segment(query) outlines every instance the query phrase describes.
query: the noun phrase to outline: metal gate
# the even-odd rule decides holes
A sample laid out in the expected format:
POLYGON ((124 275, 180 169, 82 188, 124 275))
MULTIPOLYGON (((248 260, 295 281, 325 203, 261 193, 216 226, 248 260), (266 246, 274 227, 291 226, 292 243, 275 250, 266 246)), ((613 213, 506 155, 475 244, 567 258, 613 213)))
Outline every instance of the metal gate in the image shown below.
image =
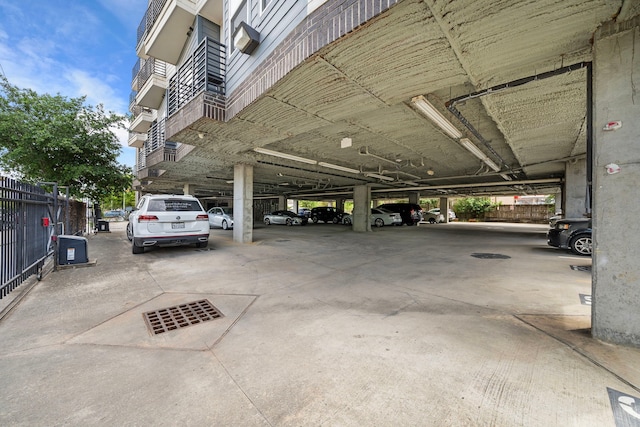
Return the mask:
POLYGON ((57 223, 54 219, 57 215, 57 204, 54 195, 37 186, 19 182, 5 177, 0 177, 0 207, 1 217, 0 240, 0 259, 2 264, 0 270, 0 300, 22 283, 33 274, 40 274, 46 258, 54 253, 54 247, 51 237, 56 231, 57 223))

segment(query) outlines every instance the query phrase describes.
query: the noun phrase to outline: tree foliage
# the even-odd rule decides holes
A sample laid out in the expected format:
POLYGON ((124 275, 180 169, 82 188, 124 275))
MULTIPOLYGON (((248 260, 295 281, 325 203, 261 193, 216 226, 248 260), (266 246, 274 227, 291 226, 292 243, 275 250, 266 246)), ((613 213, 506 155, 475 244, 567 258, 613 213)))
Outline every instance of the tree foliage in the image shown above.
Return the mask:
POLYGON ((0 75, 0 166, 6 171, 17 173, 23 180, 31 182, 56 182, 61 186, 68 186, 73 196, 85 196, 98 200, 106 194, 128 188, 132 182, 128 168, 116 162, 121 149, 113 130, 123 126, 123 117, 111 112, 105 113, 102 105, 94 107, 84 105, 85 97, 69 99, 60 95, 39 94, 30 89, 20 89, 10 84, 5 76, 0 75))
POLYGON ((474 197, 469 197, 467 198, 460 199, 455 202, 453 207, 454 211, 458 213, 469 214, 474 218, 483 218, 485 213, 495 208, 497 204, 491 202, 490 198, 482 197, 478 198, 474 197))

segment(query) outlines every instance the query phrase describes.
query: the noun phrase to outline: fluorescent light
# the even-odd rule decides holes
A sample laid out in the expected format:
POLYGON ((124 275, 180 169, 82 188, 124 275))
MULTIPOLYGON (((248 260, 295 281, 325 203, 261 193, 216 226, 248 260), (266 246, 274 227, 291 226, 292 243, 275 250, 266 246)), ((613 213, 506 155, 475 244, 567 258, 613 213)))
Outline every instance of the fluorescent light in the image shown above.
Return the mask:
POLYGON ((392 177, 387 176, 374 173, 365 173, 366 178, 367 177, 376 178, 387 181, 393 181, 396 180, 392 177))
POLYGON ((462 137, 462 133, 441 113, 430 103, 427 100, 424 96, 420 95, 413 98, 411 101, 418 110, 440 127, 444 132, 454 139, 458 139, 462 137))
POLYGON ((354 169, 337 165, 329 163, 323 162, 318 162, 318 165, 321 166, 341 171, 355 174, 359 174, 361 172, 358 170, 354 169))
POLYGON ((473 142, 466 138, 459 139, 461 145, 479 159, 483 161, 484 163, 496 172, 500 171, 500 167, 494 162, 483 152, 476 146, 473 142))
POLYGON ((263 154, 282 158, 300 162, 314 165, 318 163, 317 161, 285 153, 283 153, 263 148, 259 147, 252 149, 256 152, 263 154))
POLYGON ((500 174, 500 175, 503 179, 508 181, 512 180, 512 178, 505 174, 500 174))

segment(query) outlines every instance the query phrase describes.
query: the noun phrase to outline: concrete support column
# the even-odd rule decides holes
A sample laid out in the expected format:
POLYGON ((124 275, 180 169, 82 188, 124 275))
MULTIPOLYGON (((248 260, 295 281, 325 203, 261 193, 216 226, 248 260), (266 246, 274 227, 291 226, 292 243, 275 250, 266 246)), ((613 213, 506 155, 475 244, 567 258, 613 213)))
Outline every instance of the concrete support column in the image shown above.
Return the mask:
POLYGON ((337 210, 344 212, 344 207, 345 199, 343 198, 337 198, 336 201, 336 206, 335 206, 337 210))
POLYGON ((408 196, 409 196, 409 203, 418 204, 419 204, 420 200, 420 194, 417 192, 410 192, 408 196))
POLYGON ((193 184, 185 183, 183 187, 183 194, 186 195, 194 195, 195 193, 195 185, 193 184))
POLYGON ((448 212, 449 208, 448 199, 447 197, 441 197, 439 200, 440 213, 442 214, 444 218, 444 222, 447 223, 449 222, 449 217, 448 212))
POLYGON ((560 192, 555 194, 555 206, 554 215, 559 212, 565 213, 564 212, 562 200, 563 198, 563 194, 564 193, 560 192))
POLYGON ((253 234, 253 166, 244 164, 238 164, 234 166, 234 196, 233 200, 234 212, 234 217, 233 238, 235 242, 242 243, 251 243, 253 234))
POLYGON ((360 185, 354 187, 353 197, 354 207, 352 215, 353 224, 352 225, 353 231, 360 232, 366 232, 371 231, 370 215, 371 195, 371 187, 368 185, 360 185))
POLYGON ((287 210, 287 200, 286 196, 278 196, 278 210, 287 210))
POLYGON ((565 196, 563 213, 565 218, 581 218, 585 216, 586 211, 587 173, 587 166, 586 159, 577 159, 565 163, 565 177, 564 194, 565 196))
POLYGON ((596 33, 594 60, 593 183, 593 216, 594 248, 592 267, 593 288, 592 293, 592 334, 596 339, 625 345, 640 346, 640 265, 636 251, 640 244, 640 234, 635 226, 640 205, 638 197, 638 184, 640 180, 640 151, 638 147, 640 136, 640 43, 640 16, 630 21, 602 26, 596 33), (604 131, 603 126, 612 121, 621 121, 623 126, 619 130, 604 131))
POLYGON ((294 213, 298 214, 299 208, 299 204, 297 199, 293 200, 292 199, 293 204, 293 208, 292 208, 294 213))

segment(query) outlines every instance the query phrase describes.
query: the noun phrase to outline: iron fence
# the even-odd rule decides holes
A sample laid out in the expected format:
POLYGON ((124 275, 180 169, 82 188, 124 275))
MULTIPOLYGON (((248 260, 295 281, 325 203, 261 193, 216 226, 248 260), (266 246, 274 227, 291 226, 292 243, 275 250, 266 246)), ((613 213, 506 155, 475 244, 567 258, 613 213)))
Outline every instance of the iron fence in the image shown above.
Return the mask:
POLYGON ((49 193, 43 188, 4 177, 0 177, 0 211, 1 215, 0 238, 0 300, 34 274, 40 274, 47 258, 54 254, 55 247, 51 236, 65 234, 82 234, 86 229, 86 206, 83 202, 70 201, 68 197, 55 197, 57 185, 53 193, 49 193))
POLYGON ((0 272, 0 299, 16 288, 29 277, 40 272, 47 257, 53 253, 53 247, 50 240, 54 199, 53 194, 48 194, 41 188, 2 177, 0 192, 0 199, 2 214, 2 222, 0 234, 0 242, 2 265, 0 272))

